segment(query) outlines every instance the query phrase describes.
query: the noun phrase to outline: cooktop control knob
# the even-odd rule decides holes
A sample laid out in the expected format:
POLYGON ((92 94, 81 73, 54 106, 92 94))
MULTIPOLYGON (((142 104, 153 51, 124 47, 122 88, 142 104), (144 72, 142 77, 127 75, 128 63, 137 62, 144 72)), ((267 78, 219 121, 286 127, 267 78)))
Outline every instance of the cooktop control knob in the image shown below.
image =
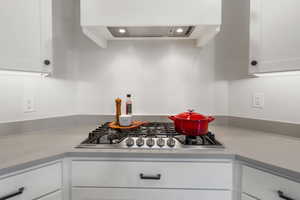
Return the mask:
POLYGON ((167 141, 167 145, 170 147, 174 147, 175 145, 175 140, 173 138, 169 138, 167 141))
POLYGON ((150 147, 154 146, 155 144, 155 140, 153 138, 149 138, 148 140, 147 138, 146 144, 150 147))
POLYGON ((139 137, 136 141, 136 145, 140 147, 144 145, 144 141, 143 137, 139 137))
POLYGON ((126 140, 126 144, 128 147, 132 147, 134 144, 134 139, 130 137, 126 140))
POLYGON ((163 138, 159 138, 157 141, 157 145, 160 147, 163 147, 165 144, 165 140, 163 138))

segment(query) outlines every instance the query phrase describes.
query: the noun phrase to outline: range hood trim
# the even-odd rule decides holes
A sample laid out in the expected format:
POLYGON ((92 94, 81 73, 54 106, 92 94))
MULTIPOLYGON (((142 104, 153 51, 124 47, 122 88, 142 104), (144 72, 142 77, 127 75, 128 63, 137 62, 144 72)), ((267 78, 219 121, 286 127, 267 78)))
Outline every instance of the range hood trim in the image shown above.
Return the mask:
POLYGON ((181 1, 167 0, 151 0, 153 1, 145 0, 81 0, 81 25, 84 34, 101 47, 106 48, 109 40, 184 40, 188 39, 195 40, 195 45, 200 47, 205 45, 209 41, 220 31, 222 20, 222 0, 190 0, 188 4, 181 1), (182 26, 191 26, 195 27, 192 33, 187 37, 160 37, 163 35, 158 35, 158 37, 114 37, 106 27, 149 27, 151 30, 151 27, 180 27, 182 26))
POLYGON ((93 26, 82 27, 82 30, 85 35, 99 46, 102 48, 107 48, 108 46, 108 41, 113 40, 195 40, 195 46, 198 47, 203 47, 217 35, 220 31, 220 25, 210 25, 208 26, 196 26, 194 31, 193 31, 189 37, 129 37, 125 37, 119 38, 115 37, 108 31, 107 27, 103 27, 93 26))
POLYGON ((196 26, 133 26, 130 27, 126 26, 127 27, 121 26, 109 26, 107 28, 111 35, 116 38, 165 38, 178 37, 182 37, 184 38, 189 37, 194 30, 196 26), (175 32, 179 29, 183 32, 175 32), (125 32, 120 32, 120 31, 124 31, 125 32))

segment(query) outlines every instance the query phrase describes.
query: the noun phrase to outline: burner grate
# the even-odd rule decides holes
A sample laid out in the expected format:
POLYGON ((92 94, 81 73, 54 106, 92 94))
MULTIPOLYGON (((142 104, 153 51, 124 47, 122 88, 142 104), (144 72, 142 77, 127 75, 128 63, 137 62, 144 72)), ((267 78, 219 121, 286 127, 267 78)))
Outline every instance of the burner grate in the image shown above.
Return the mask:
MULTIPOLYGON (((164 144, 167 146, 167 140, 171 138, 176 140, 176 148, 186 148, 189 146, 193 146, 198 147, 202 146, 219 148, 224 146, 215 139, 215 135, 210 132, 206 135, 200 136, 187 136, 177 133, 173 123, 153 122, 143 125, 137 129, 131 130, 115 130, 108 127, 109 122, 102 125, 94 130, 90 132, 87 139, 83 141, 79 147, 85 148, 89 148, 91 145, 95 145, 100 148, 100 145, 112 145, 119 145, 120 148, 129 148, 126 145, 129 138, 136 138, 133 140, 142 139, 146 144, 146 141, 152 138, 156 140, 165 140, 164 144)), ((144 146, 145 148, 148 146, 144 146)))

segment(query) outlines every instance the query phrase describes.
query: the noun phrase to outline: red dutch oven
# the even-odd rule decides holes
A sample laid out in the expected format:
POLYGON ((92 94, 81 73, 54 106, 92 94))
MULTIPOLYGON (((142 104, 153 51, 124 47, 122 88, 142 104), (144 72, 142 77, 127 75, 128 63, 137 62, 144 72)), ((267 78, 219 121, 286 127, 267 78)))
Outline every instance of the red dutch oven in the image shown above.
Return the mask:
POLYGON ((189 136, 197 136, 206 135, 208 132, 208 124, 214 120, 215 120, 215 118, 211 116, 205 116, 195 112, 192 111, 194 110, 188 110, 188 112, 181 113, 177 115, 168 117, 174 122, 176 132, 189 136))

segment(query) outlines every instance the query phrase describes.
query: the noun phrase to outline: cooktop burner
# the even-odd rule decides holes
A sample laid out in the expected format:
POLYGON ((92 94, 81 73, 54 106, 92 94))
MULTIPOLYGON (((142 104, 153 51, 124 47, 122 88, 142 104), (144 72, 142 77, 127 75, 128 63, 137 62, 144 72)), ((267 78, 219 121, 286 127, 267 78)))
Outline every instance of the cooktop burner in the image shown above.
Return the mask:
POLYGON ((88 138, 81 143, 77 148, 87 148, 110 149, 175 149, 202 149, 221 148, 225 148, 219 141, 215 139, 215 135, 210 132, 203 136, 187 136, 177 133, 175 130, 173 123, 156 122, 152 122, 144 125, 134 130, 115 130, 108 127, 109 122, 102 125, 93 131, 89 133, 88 138))

